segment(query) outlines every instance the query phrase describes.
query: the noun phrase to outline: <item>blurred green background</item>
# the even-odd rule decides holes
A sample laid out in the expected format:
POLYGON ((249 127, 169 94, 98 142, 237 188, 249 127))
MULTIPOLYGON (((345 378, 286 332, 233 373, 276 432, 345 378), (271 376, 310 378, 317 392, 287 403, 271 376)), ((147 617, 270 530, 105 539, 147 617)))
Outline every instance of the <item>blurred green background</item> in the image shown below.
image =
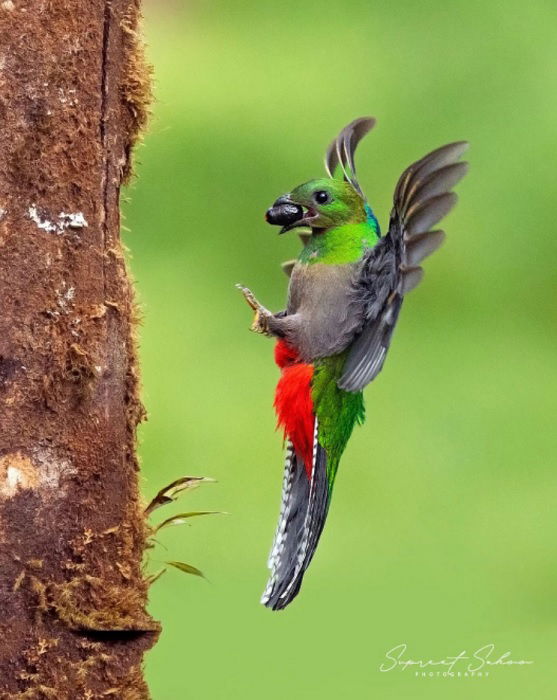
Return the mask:
POLYGON ((255 699, 364 697, 399 700, 407 698, 554 698, 557 639, 557 553, 555 428, 556 366, 555 203, 557 7, 554 1, 398 1, 166 2, 152 0, 145 5, 145 32, 156 74, 154 116, 143 146, 137 151, 137 178, 126 195, 125 224, 144 321, 141 333, 144 397, 151 418, 140 432, 145 496, 183 474, 211 475, 219 482, 196 490, 158 517, 200 507, 231 512, 161 532, 150 568, 169 558, 200 566, 211 582, 170 571, 152 588, 151 609, 165 629, 146 663, 154 700, 194 697, 255 699), (367 391, 368 423, 356 431, 342 463, 328 524, 299 599, 283 613, 271 613, 257 603, 266 579, 265 561, 277 518, 282 474, 282 447, 271 405, 277 373, 270 340, 248 333, 251 315, 233 284, 244 282, 272 309, 283 308, 287 281, 278 265, 300 249, 296 237, 279 236, 262 220, 265 209, 279 195, 322 172, 322 153, 344 123, 363 114, 375 114, 379 124, 359 150, 360 181, 384 227, 396 178, 410 162, 449 140, 470 139, 471 172, 459 188, 460 204, 447 221, 448 243, 427 265, 426 280, 406 303, 384 371, 367 391), (413 659, 440 658, 490 643, 533 665, 492 669, 488 678, 415 678, 412 670, 380 673, 387 649, 405 642, 413 659))

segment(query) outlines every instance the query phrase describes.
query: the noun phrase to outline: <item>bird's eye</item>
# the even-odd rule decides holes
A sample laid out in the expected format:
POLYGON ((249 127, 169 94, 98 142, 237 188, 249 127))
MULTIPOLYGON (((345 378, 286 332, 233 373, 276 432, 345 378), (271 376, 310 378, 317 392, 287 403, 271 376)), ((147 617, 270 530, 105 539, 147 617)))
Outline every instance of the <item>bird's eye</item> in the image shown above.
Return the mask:
POLYGON ((319 204, 323 204, 327 203, 330 199, 328 192, 324 191, 316 191, 313 196, 316 203, 319 204))

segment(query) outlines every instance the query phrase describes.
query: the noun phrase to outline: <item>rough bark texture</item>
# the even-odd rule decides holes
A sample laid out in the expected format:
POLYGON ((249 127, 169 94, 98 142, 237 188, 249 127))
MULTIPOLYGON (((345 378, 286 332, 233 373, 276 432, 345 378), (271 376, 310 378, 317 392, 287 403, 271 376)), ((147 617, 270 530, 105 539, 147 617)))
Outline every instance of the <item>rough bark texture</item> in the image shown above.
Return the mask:
POLYGON ((128 172, 131 149, 145 118, 148 80, 136 34, 139 0, 0 0, 0 645, 0 698, 147 698, 141 667, 143 653, 156 639, 158 627, 145 611, 147 587, 140 568, 146 533, 138 491, 135 430, 144 413, 138 397, 133 324, 133 300, 119 236, 119 189, 128 172))

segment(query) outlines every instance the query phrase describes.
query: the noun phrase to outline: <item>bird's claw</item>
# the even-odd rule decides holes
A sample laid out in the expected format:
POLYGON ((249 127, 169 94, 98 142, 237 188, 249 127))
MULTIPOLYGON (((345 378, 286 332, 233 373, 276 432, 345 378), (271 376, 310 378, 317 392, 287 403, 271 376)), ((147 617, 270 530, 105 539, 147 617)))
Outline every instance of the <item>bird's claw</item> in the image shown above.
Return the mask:
POLYGON ((242 293, 245 299, 248 304, 254 311, 257 310, 260 305, 253 294, 250 289, 240 284, 236 284, 236 286, 242 293))
POLYGON ((266 335, 269 335, 268 320, 271 314, 265 309, 261 308, 257 308, 255 311, 254 317, 251 325, 250 330, 254 332, 266 335))
POLYGON ((272 315, 270 311, 269 311, 259 303, 249 288, 245 287, 240 284, 235 285, 242 293, 247 303, 255 311, 253 321, 250 327, 251 331, 269 336, 268 320, 272 315))

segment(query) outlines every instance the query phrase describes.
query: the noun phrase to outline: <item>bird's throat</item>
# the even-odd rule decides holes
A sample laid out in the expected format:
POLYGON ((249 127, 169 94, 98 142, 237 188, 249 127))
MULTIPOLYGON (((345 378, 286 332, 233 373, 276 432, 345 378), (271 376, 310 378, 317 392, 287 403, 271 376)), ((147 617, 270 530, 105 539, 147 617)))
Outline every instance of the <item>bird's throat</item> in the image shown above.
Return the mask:
POLYGON ((374 246, 378 239, 378 235, 369 221, 352 224, 347 224, 329 229, 314 231, 299 257, 300 262, 311 264, 316 262, 330 264, 340 264, 356 262, 360 259, 367 248, 374 246))

